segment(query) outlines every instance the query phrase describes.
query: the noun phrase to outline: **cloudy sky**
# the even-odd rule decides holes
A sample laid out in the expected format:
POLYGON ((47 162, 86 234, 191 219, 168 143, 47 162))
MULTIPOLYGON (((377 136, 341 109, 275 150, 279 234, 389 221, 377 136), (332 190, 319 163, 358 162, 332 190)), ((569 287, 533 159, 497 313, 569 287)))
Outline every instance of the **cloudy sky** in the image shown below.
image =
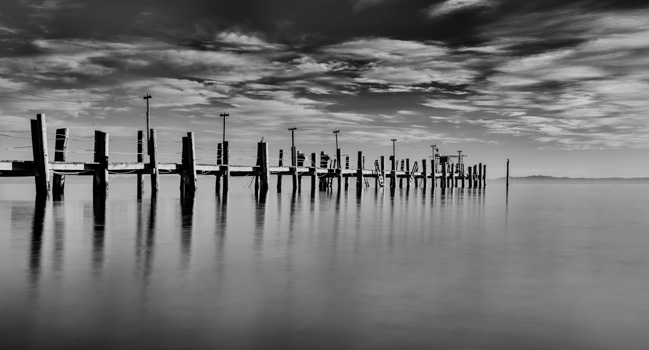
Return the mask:
POLYGON ((277 149, 290 147, 290 127, 296 127, 297 148, 306 153, 335 150, 333 129, 340 129, 340 147, 353 158, 360 149, 371 159, 391 154, 391 138, 397 138, 397 157, 420 160, 429 156, 435 142, 445 155, 464 151, 467 163, 487 162, 490 177, 503 176, 506 159, 511 158, 514 175, 599 176, 649 176, 649 5, 646 1, 566 0, 525 1, 517 0, 116 0, 9 0, 0 2, 0 159, 30 159, 28 134, 29 120, 37 113, 46 113, 49 131, 61 126, 71 128, 73 158, 90 160, 92 129, 111 132, 112 160, 131 160, 136 130, 144 128, 145 93, 151 93, 152 126, 159 131, 163 156, 177 159, 180 138, 186 130, 196 132, 199 162, 214 162, 213 150, 222 133, 220 113, 229 112, 227 134, 239 163, 251 163, 256 142, 264 136, 276 158, 277 149))

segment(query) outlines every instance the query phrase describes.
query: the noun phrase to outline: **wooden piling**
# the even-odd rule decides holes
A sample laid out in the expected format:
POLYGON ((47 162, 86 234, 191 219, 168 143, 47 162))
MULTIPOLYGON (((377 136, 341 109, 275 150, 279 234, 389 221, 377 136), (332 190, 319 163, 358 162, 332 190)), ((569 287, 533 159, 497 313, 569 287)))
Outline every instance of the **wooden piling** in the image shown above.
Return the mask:
POLYGON ((483 188, 486 188, 487 181, 486 180, 486 176, 487 166, 485 163, 483 166, 483 171, 482 175, 483 181, 483 188))
POLYGON ((259 179, 260 191, 264 192, 268 191, 269 187, 270 169, 269 165, 268 152, 268 148, 267 143, 262 141, 258 143, 257 160, 257 164, 259 167, 259 179))
MULTIPOLYGON (((137 136, 137 163, 144 163, 144 154, 143 156, 144 148, 144 131, 139 129, 137 136)), ((144 190, 144 181, 143 176, 140 172, 137 176, 137 198, 141 200, 144 190)))
POLYGON ((341 156, 341 152, 340 148, 336 148, 336 170, 337 186, 337 190, 340 191, 342 187, 342 165, 341 160, 342 160, 341 156))
POLYGON ((195 154, 195 149, 194 132, 188 132, 186 137, 183 137, 182 167, 181 176, 181 193, 191 195, 196 191, 197 187, 196 173, 195 154))
MULTIPOLYGON (((282 185, 282 175, 278 174, 277 177, 277 192, 280 193, 281 193, 282 185)), ((283 166, 283 149, 280 149, 279 152, 279 157, 278 166, 281 167, 283 166)))
POLYGON ((47 142, 45 114, 37 114, 37 119, 31 121, 31 129, 32 143, 33 157, 36 170, 35 180, 36 192, 37 196, 42 197, 48 197, 50 193, 50 166, 48 157, 47 142))
POLYGON ((435 161, 433 157, 430 161, 431 167, 431 182, 433 190, 435 189, 437 185, 436 182, 436 172, 435 161))
MULTIPOLYGON (((350 167, 350 160, 349 156, 346 156, 345 165, 345 169, 347 169, 347 171, 350 167)), ((349 187, 349 177, 345 177, 345 191, 347 191, 349 187)))
POLYGON ((412 174, 410 166, 410 160, 408 157, 406 160, 405 172, 406 170, 406 186, 409 190, 411 184, 412 174))
POLYGON ((447 182, 447 165, 444 161, 441 165, 442 171, 442 176, 440 180, 440 187, 442 188, 446 188, 447 182))
POLYGON ((313 152, 315 153, 311 153, 311 164, 310 168, 311 176, 311 184, 310 186, 311 192, 313 195, 316 190, 318 176, 317 171, 317 166, 318 162, 317 157, 317 153, 313 152))
POLYGON ((229 189, 230 177, 230 163, 229 165, 230 154, 229 141, 225 141, 223 144, 223 152, 222 156, 223 162, 223 169, 222 173, 223 179, 223 194, 226 195, 229 189))
POLYGON ((482 163, 479 163, 478 169, 479 173, 478 178, 478 188, 483 188, 483 168, 482 163))
POLYGON ((157 150, 157 135, 155 129, 150 129, 149 142, 149 153, 151 172, 151 186, 152 196, 157 196, 159 188, 159 168, 157 150))
POLYGON ((356 187, 357 191, 361 191, 363 184, 363 153, 362 151, 358 151, 357 165, 356 178, 356 187))
POLYGON ((427 187, 427 164, 426 159, 422 159, 422 186, 425 190, 427 187))
POLYGON ((292 181, 292 188, 295 192, 298 188, 298 182, 297 161, 297 154, 296 147, 291 147, 291 165, 290 169, 292 181))
MULTIPOLYGON (((66 128, 56 129, 55 149, 54 162, 65 162, 67 158, 67 148, 69 136, 69 130, 66 128)), ((53 195, 56 200, 61 199, 64 193, 65 180, 65 176, 60 174, 53 174, 52 187, 53 195)))
POLYGON ((461 180, 461 188, 465 189, 465 179, 466 177, 464 171, 464 166, 462 166, 461 169, 461 174, 460 172, 461 180))
POLYGON ((473 188, 478 188, 477 175, 477 165, 473 165, 473 175, 472 180, 473 184, 473 188))
POLYGON ((94 156, 94 161, 96 165, 94 173, 93 190, 93 195, 98 198, 102 198, 106 196, 108 189, 108 165, 109 143, 109 134, 99 131, 95 131, 94 156))
POLYGON ((472 168, 470 165, 468 168, 467 182, 468 180, 468 188, 473 188, 472 173, 472 168))
POLYGON ((510 166, 510 161, 511 160, 507 159, 506 170, 506 186, 507 190, 509 186, 509 182, 510 166))
POLYGON ((385 185, 385 179, 386 181, 385 174, 385 156, 381 156, 380 159, 380 172, 379 177, 380 175, 382 179, 381 183, 383 187, 387 187, 385 185))

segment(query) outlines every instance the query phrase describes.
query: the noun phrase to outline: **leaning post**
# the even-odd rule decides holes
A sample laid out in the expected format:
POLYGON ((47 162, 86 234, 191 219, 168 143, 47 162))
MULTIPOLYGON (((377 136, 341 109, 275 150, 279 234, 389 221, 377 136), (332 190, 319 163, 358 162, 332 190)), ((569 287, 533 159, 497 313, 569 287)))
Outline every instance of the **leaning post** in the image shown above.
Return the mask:
MULTIPOLYGON (((67 158, 67 148, 69 136, 69 129, 66 128, 56 129, 55 151, 54 160, 56 162, 65 162, 67 158)), ((52 185, 53 189, 53 195, 55 199, 59 199, 63 196, 64 192, 65 180, 65 176, 60 174, 53 174, 52 185)))
POLYGON ((31 121, 32 147, 36 173, 35 179, 36 191, 37 196, 49 197, 51 185, 50 180, 50 166, 48 158, 45 115, 43 114, 37 114, 37 119, 31 121))

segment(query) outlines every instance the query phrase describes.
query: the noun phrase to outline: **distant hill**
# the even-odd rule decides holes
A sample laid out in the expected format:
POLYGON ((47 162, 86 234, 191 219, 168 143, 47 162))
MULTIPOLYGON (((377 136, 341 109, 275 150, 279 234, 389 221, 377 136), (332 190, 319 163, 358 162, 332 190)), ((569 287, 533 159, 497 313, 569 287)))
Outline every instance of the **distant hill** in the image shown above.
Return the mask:
MULTIPOLYGON (((588 184, 597 183, 613 183, 636 184, 649 184, 649 177, 635 178, 623 178, 619 177, 607 178, 586 178, 558 177, 539 175, 533 175, 535 176, 519 177, 510 177, 510 184, 515 183, 590 183, 588 184)), ((497 179, 488 180, 492 182, 506 182, 505 176, 497 179)))

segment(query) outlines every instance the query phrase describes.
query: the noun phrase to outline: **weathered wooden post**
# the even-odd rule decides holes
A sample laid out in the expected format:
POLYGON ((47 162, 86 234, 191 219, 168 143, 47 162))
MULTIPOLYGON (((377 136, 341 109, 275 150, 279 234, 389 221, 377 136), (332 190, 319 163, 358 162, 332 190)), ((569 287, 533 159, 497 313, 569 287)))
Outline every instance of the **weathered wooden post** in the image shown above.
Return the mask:
POLYGON ((436 170, 434 158, 430 160, 431 168, 431 182, 433 190, 436 188, 436 170))
POLYGON ((109 143, 109 134, 99 131, 95 131, 94 157, 94 161, 96 164, 94 175, 93 188, 93 195, 99 198, 105 197, 108 190, 108 165, 109 143))
POLYGON ((269 188, 269 181, 270 175, 268 155, 268 150, 267 143, 262 141, 258 143, 257 162, 258 167, 259 165, 259 172, 260 192, 267 192, 269 188))
POLYGON ((477 165, 473 165, 473 176, 472 180, 473 182, 473 186, 474 188, 478 188, 478 184, 477 175, 478 174, 477 169, 477 165))
MULTIPOLYGON (((221 172, 219 171, 215 176, 215 191, 217 195, 219 195, 221 190, 221 172)), ((222 161, 222 143, 218 143, 217 146, 217 156, 216 165, 220 166, 219 167, 219 170, 221 169, 222 161)))
POLYGON ((425 190, 427 187, 427 176, 428 178, 427 169, 427 164, 426 159, 422 159, 422 186, 425 190))
MULTIPOLYGON (((69 136, 69 130, 66 128, 56 129, 55 149, 54 162, 65 162, 67 157, 67 148, 69 136)), ((52 184, 53 190, 53 195, 55 200, 60 200, 64 193, 65 180, 65 176, 60 174, 53 174, 52 184)))
POLYGON ((155 129, 150 129, 149 146, 148 148, 149 152, 150 163, 151 171, 151 186, 152 196, 157 196, 159 188, 159 167, 157 153, 157 135, 155 129))
POLYGON ((362 151, 358 151, 357 165, 356 178, 356 187, 357 191, 361 191, 363 184, 363 153, 362 151))
POLYGON ((37 114, 37 119, 31 119, 31 126, 32 146, 34 163, 36 169, 35 182, 37 196, 42 197, 48 197, 50 193, 50 166, 48 156, 45 114, 37 114))
POLYGON ((224 141, 223 144, 223 164, 224 162, 223 171, 223 191, 224 195, 229 191, 230 173, 230 163, 229 165, 230 154, 229 141, 224 141))
POLYGON ((506 186, 507 190, 509 186, 509 181, 510 165, 510 161, 511 160, 507 159, 506 174, 506 186))
POLYGON ((312 195, 315 191, 318 177, 317 168, 318 161, 317 158, 317 153, 313 152, 315 153, 311 153, 311 165, 310 169, 311 175, 311 186, 310 186, 312 195))
POLYGON ((447 184, 447 163, 444 161, 441 162, 442 173, 442 177, 440 181, 440 187, 442 188, 446 188, 447 184))
POLYGON ((472 177, 473 177, 472 171, 472 167, 470 165, 468 168, 468 175, 467 179, 468 183, 468 188, 473 188, 473 181, 472 177))
POLYGON ((337 188, 338 191, 341 191, 342 185, 342 166, 341 149, 337 147, 336 152, 336 168, 337 188))
POLYGON ((181 174, 181 192, 183 195, 188 194, 192 195, 197 189, 196 177, 195 154, 195 149, 194 132, 188 132, 186 137, 183 137, 182 169, 181 174))
POLYGON ((298 187, 298 182, 297 161, 297 154, 296 147, 292 146, 291 149, 291 165, 290 169, 292 181, 292 189, 293 191, 297 191, 298 187))
POLYGON ((483 188, 483 167, 482 163, 479 163, 478 170, 479 168, 478 183, 478 188, 483 188))
MULTIPOLYGON (((137 163, 144 163, 144 131, 139 129, 137 136, 137 163)), ((143 194, 144 188, 144 181, 142 173, 137 173, 137 199, 141 199, 143 194)))
MULTIPOLYGON (((281 173, 277 175, 277 192, 280 193, 281 193, 282 185, 282 177, 281 173)), ((279 167, 283 167, 283 149, 280 149, 279 152, 279 158, 278 165, 279 167)))
POLYGON ((406 181, 406 186, 408 189, 410 188, 411 180, 412 175, 410 165, 410 159, 408 158, 404 161, 406 161, 405 169, 406 181))
POLYGON ((461 180, 461 188, 465 188, 465 182, 466 174, 464 172, 464 164, 461 168, 461 174, 460 172, 461 180))
POLYGON ((382 180, 380 182, 384 188, 385 186, 385 158, 386 157, 382 156, 380 158, 380 172, 379 177, 380 175, 382 180))
POLYGON ((483 171, 482 175, 483 179, 483 188, 486 188, 487 181, 486 180, 486 176, 487 166, 485 163, 483 166, 483 171))
MULTIPOLYGON (((349 156, 346 156, 345 166, 346 167, 344 168, 348 170, 350 167, 350 160, 349 156)), ((345 177, 345 191, 347 191, 349 186, 349 177, 345 177)))
MULTIPOLYGON (((415 171, 413 171, 412 175, 414 183, 414 187, 417 188, 418 186, 419 180, 417 175, 415 171)), ((418 163, 416 160, 414 163, 413 169, 418 169, 418 163)))

